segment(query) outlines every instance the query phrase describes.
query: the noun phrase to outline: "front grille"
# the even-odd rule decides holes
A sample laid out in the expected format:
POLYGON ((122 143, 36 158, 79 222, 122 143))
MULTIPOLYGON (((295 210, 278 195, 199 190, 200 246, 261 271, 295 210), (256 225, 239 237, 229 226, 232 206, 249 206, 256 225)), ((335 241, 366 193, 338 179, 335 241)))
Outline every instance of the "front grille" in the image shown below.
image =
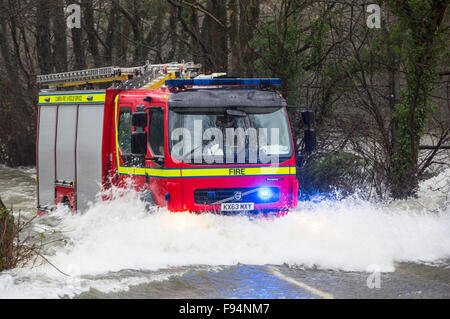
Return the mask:
POLYGON ((267 199, 263 199, 259 197, 258 192, 259 187, 255 187, 253 188, 218 188, 202 189, 198 189, 194 191, 194 200, 196 204, 212 204, 219 201, 235 196, 236 192, 240 192, 243 194, 247 192, 252 190, 256 190, 256 191, 246 195, 244 195, 238 200, 234 198, 226 202, 242 202, 265 203, 271 203, 279 201, 279 188, 275 187, 267 188, 271 190, 271 196, 267 199))

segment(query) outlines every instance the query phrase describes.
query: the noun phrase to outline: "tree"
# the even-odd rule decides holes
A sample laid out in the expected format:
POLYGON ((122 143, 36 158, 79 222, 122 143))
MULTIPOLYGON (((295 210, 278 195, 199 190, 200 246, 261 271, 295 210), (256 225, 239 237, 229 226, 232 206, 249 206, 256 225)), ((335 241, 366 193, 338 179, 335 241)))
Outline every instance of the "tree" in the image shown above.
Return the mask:
POLYGON ((89 50, 93 58, 95 67, 99 67, 103 64, 101 58, 99 54, 98 43, 98 36, 95 29, 94 24, 94 19, 93 4, 91 0, 82 0, 83 14, 83 28, 87 34, 89 50))
POLYGON ((48 74, 52 72, 51 56, 50 47, 50 13, 49 2, 45 0, 38 0, 36 4, 37 8, 36 38, 37 58, 41 74, 48 74))
POLYGON ((66 22, 64 18, 64 0, 53 0, 48 3, 50 3, 51 20, 52 28, 52 33, 54 38, 53 45, 53 60, 54 64, 55 72, 63 72, 67 71, 67 49, 66 26, 66 22))
MULTIPOLYGON (((23 22, 20 18, 20 14, 29 13, 29 8, 21 2, 16 2, 13 7, 9 1, 3 0, 0 3, 5 10, 0 15, 0 43, 1 65, 2 71, 0 77, 1 88, 0 93, 0 108, 2 112, 0 119, 0 162, 10 165, 34 165, 35 156, 34 152, 35 146, 36 108, 34 102, 36 95, 36 88, 33 73, 33 63, 29 60, 37 58, 31 54, 28 44, 23 22)), ((50 55, 46 61, 39 64, 45 70, 50 70, 50 55)), ((42 25, 37 24, 37 31, 47 33, 47 29, 43 30, 42 25)), ((48 51, 42 44, 39 48, 41 54, 48 51)), ((45 38, 41 32, 36 39, 45 38)), ((44 12, 49 8, 41 7, 44 12)))
POLYGON ((402 57, 404 61, 406 83, 406 87, 400 91, 400 102, 395 105, 394 118, 397 122, 396 133, 396 138, 390 165, 390 174, 392 195, 396 198, 405 198, 413 194, 418 184, 419 165, 418 160, 420 139, 423 135, 428 117, 436 108, 432 102, 430 94, 434 88, 434 82, 438 76, 437 67, 448 45, 444 40, 448 29, 443 23, 448 4, 447 0, 426 0, 420 1, 410 0, 396 1, 387 0, 383 2, 398 18, 399 24, 396 32, 402 32, 403 38, 402 57))
POLYGON ((200 36, 208 50, 210 56, 210 59, 205 60, 205 66, 206 70, 216 72, 228 72, 228 38, 226 26, 227 24, 226 0, 207 0, 206 11, 211 14, 205 15, 200 32, 200 36))

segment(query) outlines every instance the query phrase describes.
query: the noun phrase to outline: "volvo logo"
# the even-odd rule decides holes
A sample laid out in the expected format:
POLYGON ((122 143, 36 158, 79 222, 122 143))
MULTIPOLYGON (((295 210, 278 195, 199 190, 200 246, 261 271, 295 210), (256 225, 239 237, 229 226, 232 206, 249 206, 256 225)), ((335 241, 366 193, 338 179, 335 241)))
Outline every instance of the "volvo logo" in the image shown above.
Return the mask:
POLYGON ((239 201, 240 200, 242 199, 242 192, 240 191, 236 191, 234 194, 234 199, 239 201))

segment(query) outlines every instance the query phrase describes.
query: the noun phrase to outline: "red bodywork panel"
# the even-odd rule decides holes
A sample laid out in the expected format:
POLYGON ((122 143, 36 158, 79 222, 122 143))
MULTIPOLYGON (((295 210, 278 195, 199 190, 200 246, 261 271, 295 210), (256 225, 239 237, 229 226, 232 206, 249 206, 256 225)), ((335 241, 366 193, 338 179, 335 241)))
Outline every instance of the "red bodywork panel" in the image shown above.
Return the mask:
MULTIPOLYGON (((154 90, 107 90, 105 104, 104 113, 102 157, 103 189, 107 189, 114 185, 122 187, 126 186, 126 180, 131 178, 133 186, 136 190, 141 191, 146 189, 150 190, 157 205, 162 207, 166 207, 171 211, 190 211, 195 212, 220 210, 220 205, 204 205, 195 203, 194 196, 194 191, 200 189, 218 188, 261 187, 275 187, 279 189, 279 200, 271 203, 255 203, 255 210, 284 211, 297 206, 298 196, 298 182, 295 175, 295 155, 277 166, 289 167, 289 173, 284 175, 236 176, 209 176, 205 177, 197 176, 193 177, 183 176, 183 171, 187 172, 187 169, 203 169, 264 167, 271 166, 266 164, 220 165, 196 165, 180 162, 170 156, 168 141, 168 108, 167 101, 171 92, 165 88, 154 90), (164 147, 164 167, 159 166, 154 160, 145 160, 145 167, 135 169, 127 166, 123 160, 121 151, 116 144, 116 130, 121 107, 131 108, 133 113, 138 105, 143 105, 147 107, 163 107, 165 120, 164 135, 165 140, 164 147), (144 176, 146 171, 160 173, 164 175, 169 171, 171 176, 144 176), (146 96, 151 96, 151 103, 143 101, 146 96)), ((147 146, 147 157, 153 157, 149 146, 147 146)))
POLYGON ((74 209, 76 207, 75 198, 75 190, 73 186, 65 186, 55 185, 55 204, 61 203, 65 203, 67 199, 69 204, 72 209, 72 212, 75 212, 74 209))

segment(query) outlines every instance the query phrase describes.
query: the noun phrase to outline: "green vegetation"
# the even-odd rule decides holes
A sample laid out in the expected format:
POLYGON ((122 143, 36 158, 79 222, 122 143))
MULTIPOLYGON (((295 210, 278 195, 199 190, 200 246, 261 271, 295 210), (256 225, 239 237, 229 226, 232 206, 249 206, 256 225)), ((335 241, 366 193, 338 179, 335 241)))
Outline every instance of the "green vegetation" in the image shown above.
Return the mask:
POLYGON ((400 91, 400 103, 396 104, 393 116, 398 126, 396 143, 391 157, 390 170, 390 176, 393 196, 397 198, 404 198, 412 194, 417 186, 419 171, 418 159, 420 139, 423 135, 430 114, 438 108, 432 102, 430 94, 435 87, 435 82, 438 77, 437 67, 442 63, 447 48, 446 37, 449 28, 442 24, 448 4, 447 0, 432 0, 422 1, 414 0, 404 1, 386 0, 386 5, 398 18, 399 22, 398 27, 392 33, 401 33, 403 41, 398 49, 405 66, 406 87, 400 91))
POLYGON ((364 159, 354 154, 343 152, 326 153, 311 159, 307 161, 305 165, 300 170, 299 176, 301 189, 305 191, 318 192, 330 192, 336 189, 341 190, 344 195, 355 192, 357 187, 364 182, 366 175, 363 169, 367 164, 364 159))
MULTIPOLYGON (((33 165, 35 160, 36 104, 38 89, 35 75, 114 65, 124 66, 141 65, 147 60, 156 63, 190 60, 201 63, 205 72, 227 72, 229 76, 248 77, 270 76, 283 78, 281 92, 290 105, 309 105, 315 112, 320 154, 330 153, 328 160, 335 162, 333 158, 345 151, 365 160, 361 169, 371 178, 355 178, 355 182, 372 183, 378 194, 402 198, 414 195, 418 180, 424 176, 442 150, 419 153, 419 143, 426 133, 435 132, 432 145, 450 145, 450 116, 448 108, 449 22, 448 0, 373 0, 380 5, 380 28, 368 28, 367 1, 311 0, 117 0, 81 1, 82 28, 65 29, 64 0, 22 2, 1 1, 3 10, 0 22, 0 104, 3 114, 0 118, 0 162, 12 166, 33 165), (23 20, 24 16, 40 18, 23 20), (383 190, 385 185, 389 188, 389 194, 383 190)), ((289 111, 296 146, 301 149, 303 130, 300 112, 289 111)), ((312 179, 323 187, 331 177, 318 172, 325 180, 312 179)), ((304 163, 300 153, 298 163, 304 163)), ((355 173, 352 166, 348 174, 355 173)))
POLYGON ((47 238, 46 233, 42 232, 36 232, 31 229, 33 225, 33 221, 36 216, 29 219, 23 220, 20 213, 14 215, 13 209, 7 209, 0 197, 0 272, 6 270, 18 267, 30 266, 34 267, 39 259, 49 264, 59 272, 67 276, 67 274, 63 272, 49 261, 42 253, 44 246, 51 243, 60 242, 67 243, 60 235, 60 233, 54 230, 48 233, 53 238, 44 242, 47 238))
POLYGON ((14 218, 10 210, 7 210, 0 199, 0 271, 14 267, 14 235, 15 231, 14 218))
POLYGON ((15 216, 12 209, 7 209, 0 198, 0 271, 19 267, 23 267, 30 264, 34 265, 39 255, 43 260, 48 262, 44 256, 42 256, 40 252, 43 246, 43 239, 45 239, 45 234, 41 233, 37 234, 33 234, 30 230, 34 218, 29 219, 24 221, 21 216, 20 213, 15 216))

